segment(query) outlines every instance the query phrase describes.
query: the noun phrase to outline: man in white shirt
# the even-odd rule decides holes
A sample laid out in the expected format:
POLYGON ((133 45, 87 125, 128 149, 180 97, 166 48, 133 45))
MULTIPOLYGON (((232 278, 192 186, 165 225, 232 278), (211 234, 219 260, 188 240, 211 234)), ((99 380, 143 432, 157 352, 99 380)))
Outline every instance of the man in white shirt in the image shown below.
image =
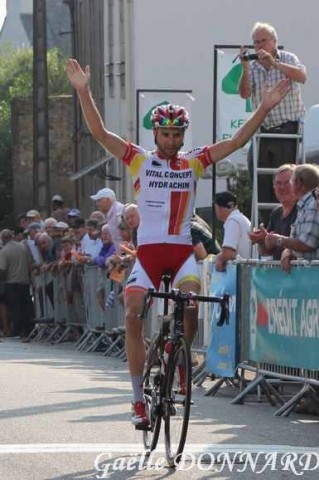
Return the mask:
POLYGON ((233 260, 238 256, 245 259, 250 258, 250 244, 249 235, 251 227, 251 221, 237 209, 237 198, 233 193, 225 191, 216 194, 214 201, 216 217, 224 223, 224 236, 220 253, 216 256, 215 265, 216 270, 221 271, 225 271, 225 265, 228 260, 233 260))
POLYGON ((108 225, 112 238, 112 240, 117 250, 118 250, 120 242, 122 241, 120 230, 118 227, 121 220, 121 214, 124 206, 121 202, 117 201, 115 193, 112 189, 108 188, 104 188, 99 190, 96 194, 91 196, 90 198, 95 201, 98 209, 105 215, 105 219, 108 225))
POLYGON ((102 247, 102 242, 99 236, 100 233, 98 229, 98 221, 90 219, 86 221, 86 234, 82 237, 81 242, 81 250, 84 255, 92 259, 96 257, 99 253, 102 247))

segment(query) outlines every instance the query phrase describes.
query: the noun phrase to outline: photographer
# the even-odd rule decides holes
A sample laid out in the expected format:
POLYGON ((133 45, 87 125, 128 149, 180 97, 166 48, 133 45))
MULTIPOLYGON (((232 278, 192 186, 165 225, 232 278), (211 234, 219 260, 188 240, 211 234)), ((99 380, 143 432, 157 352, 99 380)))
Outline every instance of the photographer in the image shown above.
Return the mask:
MULTIPOLYGON (((290 90, 286 96, 265 118, 260 129, 261 133, 274 134, 298 134, 299 122, 303 117, 305 111, 301 96, 300 84, 305 83, 307 79, 306 68, 300 62, 295 54, 277 48, 277 33, 272 25, 257 22, 254 26, 252 32, 252 39, 257 59, 253 61, 246 48, 242 46, 239 56, 242 64, 243 70, 239 85, 239 95, 245 99, 251 96, 254 110, 260 105, 263 90, 266 84, 270 86, 283 78, 288 78, 290 82, 290 90)), ((284 139, 264 138, 260 140, 258 167, 269 168, 278 168, 281 164, 296 162, 296 139, 284 139)), ((272 187, 272 179, 270 175, 263 175, 258 182, 258 202, 276 203, 272 187)), ((248 153, 248 165, 251 176, 253 171, 252 152, 252 146, 248 153)), ((263 219, 266 224, 267 219, 263 219)))

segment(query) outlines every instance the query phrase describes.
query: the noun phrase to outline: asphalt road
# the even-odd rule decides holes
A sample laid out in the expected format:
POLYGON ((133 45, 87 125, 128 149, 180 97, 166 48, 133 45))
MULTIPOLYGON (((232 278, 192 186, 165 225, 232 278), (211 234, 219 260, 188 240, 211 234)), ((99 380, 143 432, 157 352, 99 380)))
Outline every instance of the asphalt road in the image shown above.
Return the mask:
POLYGON ((308 415, 291 414, 288 418, 277 418, 272 416, 275 409, 267 403, 249 400, 243 405, 230 405, 234 393, 228 388, 221 389, 216 397, 205 397, 204 393, 212 384, 210 380, 205 381, 203 387, 194 387, 192 412, 186 450, 187 457, 179 470, 168 469, 164 461, 163 438, 156 453, 148 459, 144 457, 140 432, 135 431, 129 420, 131 396, 126 364, 114 358, 107 358, 98 353, 90 354, 76 351, 71 343, 55 346, 32 343, 23 345, 19 340, 5 339, 0 344, 0 399, 0 480, 74 480, 106 478, 119 479, 159 479, 173 475, 174 479, 233 479, 248 480, 256 478, 286 480, 299 476, 306 479, 319 479, 319 418, 308 415))

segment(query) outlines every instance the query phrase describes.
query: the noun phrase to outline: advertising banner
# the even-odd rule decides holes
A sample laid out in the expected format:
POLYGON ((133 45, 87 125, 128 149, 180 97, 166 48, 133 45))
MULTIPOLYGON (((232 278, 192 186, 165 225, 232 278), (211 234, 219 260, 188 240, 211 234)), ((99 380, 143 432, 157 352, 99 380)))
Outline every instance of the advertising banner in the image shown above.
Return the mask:
MULTIPOLYGON (((250 99, 245 100, 240 97, 238 91, 239 82, 242 72, 242 67, 238 58, 239 46, 215 46, 215 60, 216 68, 215 103, 216 107, 215 116, 215 123, 216 141, 231 138, 244 123, 251 113, 251 106, 250 99)), ((217 174, 220 176, 228 173, 237 168, 247 168, 247 152, 249 145, 247 145, 230 155, 228 158, 217 165, 217 174)))
POLYGON ((249 359, 253 361, 298 368, 302 368, 319 370, 318 342, 319 338, 319 296, 318 267, 312 266, 308 267, 294 267, 288 275, 279 268, 264 268, 252 267, 250 291, 250 312, 249 316, 250 328, 250 354, 249 359))
POLYGON ((229 303, 229 321, 221 326, 217 325, 220 318, 220 307, 218 303, 211 303, 211 319, 210 342, 208 349, 206 368, 207 372, 213 373, 221 377, 226 377, 230 378, 234 377, 237 362, 236 347, 236 265, 228 264, 225 272, 216 272, 214 264, 212 268, 210 290, 210 295, 220 296, 227 292, 230 296, 229 303))

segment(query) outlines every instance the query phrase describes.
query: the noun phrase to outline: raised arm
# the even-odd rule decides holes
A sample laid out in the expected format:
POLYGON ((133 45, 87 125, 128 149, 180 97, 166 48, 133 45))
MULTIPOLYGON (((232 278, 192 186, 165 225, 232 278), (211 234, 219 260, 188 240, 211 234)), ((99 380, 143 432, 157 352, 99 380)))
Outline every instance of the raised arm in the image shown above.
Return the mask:
POLYGON ((75 59, 69 59, 66 68, 66 73, 71 84, 76 90, 80 103, 83 115, 89 130, 93 137, 106 149, 113 155, 118 158, 122 158, 126 151, 127 145, 126 141, 114 133, 107 131, 101 116, 96 106, 89 87, 90 75, 90 70, 88 65, 86 66, 84 71, 75 59))
POLYGON ((244 146, 257 130, 270 110, 282 100, 289 90, 289 80, 283 79, 271 88, 267 86, 264 89, 262 101, 257 109, 231 139, 221 141, 211 146, 209 150, 211 162, 214 163, 226 157, 238 149, 244 146))
POLYGON ((246 99, 251 96, 252 90, 249 77, 249 69, 250 67, 249 62, 242 59, 243 54, 248 50, 246 48, 242 46, 240 50, 240 52, 239 56, 241 60, 242 70, 242 74, 240 78, 238 90, 239 90, 239 94, 241 98, 246 99))

